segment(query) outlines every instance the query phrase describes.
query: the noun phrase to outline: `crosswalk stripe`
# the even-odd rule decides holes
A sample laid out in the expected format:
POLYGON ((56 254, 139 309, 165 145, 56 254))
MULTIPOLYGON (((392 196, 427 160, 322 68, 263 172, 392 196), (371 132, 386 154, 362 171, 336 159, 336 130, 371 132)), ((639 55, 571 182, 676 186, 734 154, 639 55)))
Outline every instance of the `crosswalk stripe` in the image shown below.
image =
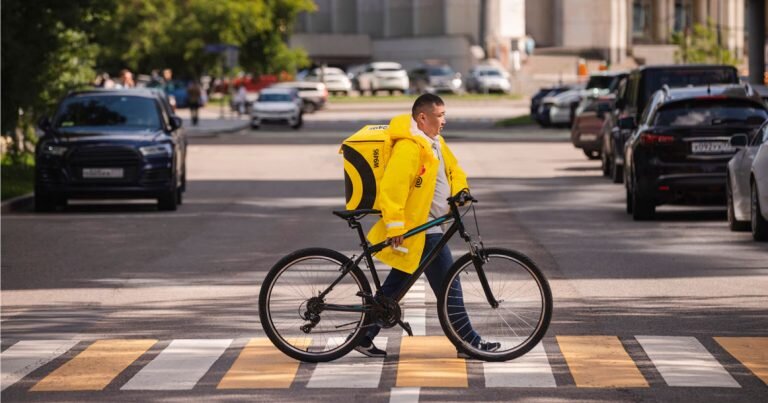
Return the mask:
MULTIPOLYGON (((485 378, 485 386, 491 388, 534 387, 545 388, 557 386, 552 370, 545 351, 542 344, 540 343, 530 351, 521 357, 508 362, 484 362, 483 366, 485 378)), ((502 342, 505 340, 494 340, 502 342)), ((514 342, 512 339, 508 342, 514 342)))
MULTIPOLYGON (((378 388, 382 373, 384 360, 367 357, 354 350, 345 356, 332 362, 318 363, 308 383, 307 388, 378 388)), ((386 350, 388 338, 384 337, 377 337, 374 342, 379 349, 386 350)), ((344 341, 343 337, 335 337, 328 341, 328 346, 337 346, 344 341)))
POLYGON ((715 337, 714 339, 730 353, 734 357, 750 370, 765 383, 768 385, 768 337, 715 337))
MULTIPOLYGON (((287 356, 280 351, 266 338, 253 338, 248 343, 218 385, 217 389, 265 389, 269 388, 280 389, 289 388, 293 382, 301 362, 287 356)), ((309 347, 312 339, 304 338, 300 340, 291 340, 292 345, 303 348, 309 347)))
POLYGON ((0 383, 3 390, 17 382, 33 371, 48 363, 62 354, 66 352, 76 345, 79 342, 75 340, 29 340, 25 341, 19 341, 0 354, 0 362, 2 362, 2 377, 0 383))
POLYGON ((620 387, 648 387, 649 385, 617 337, 613 336, 556 336, 557 342, 576 383, 577 387, 603 388, 620 387))
POLYGON ((156 340, 139 339, 135 340, 99 340, 95 342, 75 357, 54 371, 32 387, 30 391, 73 391, 102 390, 116 377, 157 342, 156 340))
POLYGON ((468 388, 468 380, 466 364, 465 360, 456 358, 456 349, 450 341, 444 336, 423 336, 419 337, 406 337, 402 339, 397 372, 396 387, 451 387, 468 388))
POLYGON ((669 386, 706 387, 740 387, 733 377, 718 362, 695 337, 635 336, 637 340, 669 386))
POLYGON ((419 399, 420 389, 419 387, 397 387, 391 389, 390 398, 389 403, 418 403, 419 399))
POLYGON ((141 370, 123 386, 121 390, 191 390, 195 385, 222 354, 231 343, 232 339, 178 339, 172 341, 161 353, 141 370))
MULTIPOLYGON (((414 336, 426 336, 426 308, 406 308, 404 311, 404 316, 403 320, 410 325, 414 336)), ((407 332, 403 329, 402 334, 403 336, 407 336, 407 332)))

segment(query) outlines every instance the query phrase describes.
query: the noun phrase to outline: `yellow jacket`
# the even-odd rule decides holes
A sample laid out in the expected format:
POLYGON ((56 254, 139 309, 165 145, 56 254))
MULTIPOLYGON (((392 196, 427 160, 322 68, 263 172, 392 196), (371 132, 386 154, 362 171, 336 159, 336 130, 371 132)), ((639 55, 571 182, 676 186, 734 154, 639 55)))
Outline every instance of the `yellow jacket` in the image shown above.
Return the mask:
MULTIPOLYGON (((373 244, 381 242, 387 238, 401 235, 411 229, 427 222, 436 184, 439 161, 434 155, 427 140, 419 136, 410 134, 411 114, 395 116, 391 121, 388 130, 394 144, 392 153, 380 184, 378 195, 378 204, 382 212, 382 217, 368 233, 368 240, 373 244)), ((417 269, 425 245, 425 231, 404 240, 402 247, 407 249, 407 254, 389 247, 377 253, 377 258, 396 269, 411 274, 417 269)), ((449 149, 442 136, 438 136, 452 195, 468 187, 466 175, 449 149)))

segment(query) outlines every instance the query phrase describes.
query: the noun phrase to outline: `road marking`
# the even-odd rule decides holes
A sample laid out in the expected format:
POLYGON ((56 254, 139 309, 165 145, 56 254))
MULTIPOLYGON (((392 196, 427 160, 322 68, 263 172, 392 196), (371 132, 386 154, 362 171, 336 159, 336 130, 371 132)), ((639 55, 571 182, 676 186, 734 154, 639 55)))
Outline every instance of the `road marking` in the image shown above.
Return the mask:
POLYGON ((419 399, 420 389, 419 387, 409 387, 397 388, 391 388, 390 398, 389 403, 418 403, 419 399))
POLYGON ((232 339, 178 339, 172 341, 161 353, 141 370, 123 386, 121 390, 190 390, 205 374, 231 343, 232 339))
POLYGON ((714 337, 715 340, 728 351, 728 352, 768 385, 768 337, 714 337))
MULTIPOLYGON (((411 327, 414 336, 426 336, 426 308, 404 308, 404 321, 408 323, 411 327)), ((402 330, 402 336, 407 336, 406 330, 402 330)))
POLYGON ((732 387, 736 388, 741 387, 735 380, 715 358, 706 349, 695 337, 635 336, 637 340, 669 386, 706 387, 732 387))
POLYGON ((556 338, 567 364, 576 383, 577 387, 601 388, 624 387, 648 387, 649 385, 637 367, 624 348, 620 340, 614 336, 557 336, 556 338))
POLYGON ((79 342, 76 340, 30 340, 18 342, 0 354, 0 362, 2 362, 2 377, 0 383, 2 386, 0 390, 3 390, 19 381, 32 372, 68 351, 79 342))
POLYGON ((465 360, 456 358, 456 347, 444 336, 424 336, 420 337, 407 337, 402 339, 397 374, 396 387, 453 387, 468 388, 467 370, 465 360))
POLYGON ((117 340, 99 340, 91 344, 88 348, 54 371, 31 388, 31 391, 73 391, 102 390, 116 377, 157 342, 156 340, 141 339, 135 340, 117 340))
MULTIPOLYGON (((353 350, 346 355, 332 362, 318 363, 308 383, 307 388, 378 388, 382 372, 384 359, 367 357, 357 351, 353 350)), ((375 342, 377 347, 385 351, 388 339, 384 337, 376 337, 375 342)), ((344 342, 344 337, 335 337, 328 340, 328 346, 337 346, 344 342)))
MULTIPOLYGON (((248 343, 218 385, 217 389, 265 389, 269 388, 280 389, 285 389, 291 386, 299 368, 300 362, 289 357, 276 348, 268 338, 253 338, 248 343)), ((304 338, 300 340, 292 340, 291 344, 298 347, 305 348, 311 344, 311 339, 304 338)))
MULTIPOLYGON (((490 388, 533 387, 545 388, 557 386, 552 370, 545 351, 542 344, 540 343, 530 351, 524 355, 511 361, 503 362, 484 362, 483 366, 485 378, 485 386, 490 388)), ((517 344, 515 340, 509 339, 507 342, 517 344)), ((503 342, 505 340, 495 340, 503 342)))

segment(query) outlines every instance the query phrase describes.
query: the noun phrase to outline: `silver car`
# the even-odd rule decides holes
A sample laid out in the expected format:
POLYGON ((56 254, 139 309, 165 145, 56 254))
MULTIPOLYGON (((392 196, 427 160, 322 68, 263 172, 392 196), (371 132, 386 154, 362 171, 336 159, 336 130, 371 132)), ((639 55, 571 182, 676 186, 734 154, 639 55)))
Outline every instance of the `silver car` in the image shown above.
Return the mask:
POLYGON ((753 239, 760 241, 768 241, 768 121, 751 135, 741 134, 734 135, 731 139, 731 145, 739 150, 729 162, 727 168, 727 182, 726 187, 728 206, 728 218, 729 226, 732 231, 747 230, 751 228, 753 239))

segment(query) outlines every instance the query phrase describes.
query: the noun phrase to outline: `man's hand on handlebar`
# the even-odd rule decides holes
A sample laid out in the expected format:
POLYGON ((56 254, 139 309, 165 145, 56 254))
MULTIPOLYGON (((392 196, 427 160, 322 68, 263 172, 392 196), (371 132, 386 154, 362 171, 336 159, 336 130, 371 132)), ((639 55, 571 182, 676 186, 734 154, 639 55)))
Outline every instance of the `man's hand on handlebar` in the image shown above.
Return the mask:
POLYGON ((469 192, 469 189, 463 189, 453 196, 448 199, 449 203, 454 203, 459 206, 463 206, 468 203, 477 202, 477 200, 473 198, 469 192))

